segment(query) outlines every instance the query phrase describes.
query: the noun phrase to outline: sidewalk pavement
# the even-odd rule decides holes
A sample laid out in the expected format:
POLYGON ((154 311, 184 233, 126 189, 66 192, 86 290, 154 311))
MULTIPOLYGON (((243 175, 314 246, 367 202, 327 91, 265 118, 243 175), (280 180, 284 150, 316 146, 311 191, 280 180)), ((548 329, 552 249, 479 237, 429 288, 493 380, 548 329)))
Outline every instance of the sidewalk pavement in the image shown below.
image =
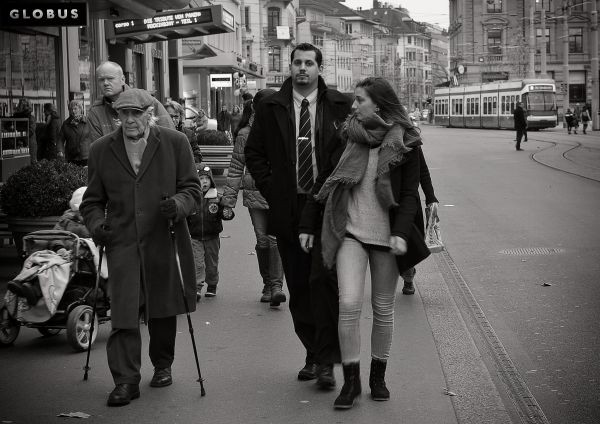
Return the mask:
MULTIPOLYGON (((366 285, 363 317, 361 321, 363 394, 359 404, 352 412, 333 411, 332 404, 343 382, 341 367, 335 369, 338 386, 335 391, 326 393, 315 391, 312 383, 303 384, 290 377, 300 365, 299 344, 292 331, 287 302, 278 313, 267 311, 254 298, 258 289, 246 284, 226 285, 220 290, 219 307, 236 311, 230 318, 216 317, 216 302, 202 300, 204 304, 193 316, 195 325, 202 326, 205 320, 212 319, 214 330, 203 338, 203 361, 211 366, 205 370, 212 394, 202 399, 202 410, 211 412, 210 422, 260 422, 313 423, 339 422, 342 417, 344 423, 362 423, 366 421, 436 424, 505 423, 517 422, 497 390, 444 279, 433 255, 419 266, 416 281, 417 293, 412 296, 401 295, 402 282, 398 284, 394 339, 386 378, 393 398, 388 402, 374 402, 369 399, 368 377, 370 358, 370 336, 372 318, 369 283, 366 285), (262 399, 270 399, 261 407, 248 392, 257 390, 249 386, 258 378, 261 382, 262 399), (269 342, 276 351, 262 352, 266 348, 264 331, 278 335, 275 344, 269 342), (232 339, 245 348, 241 358, 239 349, 224 349, 218 346, 231 345, 232 339), (218 319, 223 327, 233 329, 234 334, 215 330, 218 319), (249 370, 247 358, 252 358, 253 363, 249 370), (300 406, 306 402, 311 409, 304 409, 300 406), (239 384, 230 385, 233 377, 239 384)), ((245 256, 244 246, 249 241, 230 239, 222 244, 222 258, 241 257, 242 266, 230 270, 224 265, 221 274, 224 281, 247 280, 248 267, 256 260, 245 256)), ((4 294, 7 282, 18 273, 21 265, 12 246, 0 247, 0 297, 4 294)), ((249 217, 244 208, 238 206, 235 220, 228 224, 225 233, 237 238, 248 231, 249 217)), ((179 419, 195 419, 196 408, 178 410, 179 419)), ((41 405, 52 404, 48 393, 35 395, 41 405)), ((103 399, 97 398, 97 407, 109 416, 115 411, 103 409, 103 399)), ((149 397, 145 396, 135 404, 141 406, 149 397)), ((16 416, 5 416, 17 422, 16 416)), ((234 263, 223 259, 223 264, 234 263)))

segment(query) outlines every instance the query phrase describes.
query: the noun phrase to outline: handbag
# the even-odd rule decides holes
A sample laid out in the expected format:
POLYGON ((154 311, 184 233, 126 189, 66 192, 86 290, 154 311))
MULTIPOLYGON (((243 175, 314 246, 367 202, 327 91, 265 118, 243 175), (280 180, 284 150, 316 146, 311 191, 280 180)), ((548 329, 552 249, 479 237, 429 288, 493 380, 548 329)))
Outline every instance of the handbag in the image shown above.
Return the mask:
POLYGON ((441 235, 441 231, 439 222, 439 218, 437 214, 437 204, 433 203, 430 208, 429 205, 426 210, 427 219, 427 223, 425 235, 425 242, 431 253, 435 253, 440 252, 444 250, 444 246, 441 235))
POLYGON ((407 245, 407 253, 403 255, 396 255, 396 262, 400 274, 413 267, 428 257, 431 253, 424 240, 423 233, 413 222, 407 245))

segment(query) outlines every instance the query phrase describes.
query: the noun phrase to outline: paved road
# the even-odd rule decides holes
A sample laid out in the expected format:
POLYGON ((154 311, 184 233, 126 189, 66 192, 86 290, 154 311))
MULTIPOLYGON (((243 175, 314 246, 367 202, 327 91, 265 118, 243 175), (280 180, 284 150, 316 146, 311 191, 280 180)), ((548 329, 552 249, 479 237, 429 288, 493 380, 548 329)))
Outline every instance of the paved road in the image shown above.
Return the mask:
POLYGON ((440 213, 448 250, 520 373, 551 423, 600 423, 600 368, 597 361, 600 348, 600 328, 597 317, 600 306, 600 253, 598 213, 600 209, 600 140, 598 133, 574 136, 560 130, 529 132, 529 142, 521 144, 525 152, 515 152, 513 131, 450 129, 424 126, 425 151, 442 207, 440 213), (560 249, 563 253, 547 254, 503 254, 504 249, 539 248, 560 249), (537 163, 532 158, 542 161, 558 170, 537 163))

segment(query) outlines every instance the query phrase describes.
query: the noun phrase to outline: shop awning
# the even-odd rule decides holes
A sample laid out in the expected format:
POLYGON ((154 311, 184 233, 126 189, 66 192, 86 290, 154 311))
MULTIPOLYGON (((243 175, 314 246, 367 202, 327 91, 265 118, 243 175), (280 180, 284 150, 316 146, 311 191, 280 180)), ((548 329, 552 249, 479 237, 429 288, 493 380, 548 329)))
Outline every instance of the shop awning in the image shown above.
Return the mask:
POLYGON ((169 40, 233 32, 235 27, 234 16, 220 5, 214 5, 206 7, 183 9, 158 13, 152 17, 143 19, 133 19, 105 21, 106 40, 113 41, 143 43, 165 41, 169 40))
POLYGON ((209 45, 205 43, 201 43, 198 47, 192 46, 187 46, 190 52, 182 55, 173 57, 169 57, 169 59, 196 60, 210 57, 214 57, 219 54, 209 45))

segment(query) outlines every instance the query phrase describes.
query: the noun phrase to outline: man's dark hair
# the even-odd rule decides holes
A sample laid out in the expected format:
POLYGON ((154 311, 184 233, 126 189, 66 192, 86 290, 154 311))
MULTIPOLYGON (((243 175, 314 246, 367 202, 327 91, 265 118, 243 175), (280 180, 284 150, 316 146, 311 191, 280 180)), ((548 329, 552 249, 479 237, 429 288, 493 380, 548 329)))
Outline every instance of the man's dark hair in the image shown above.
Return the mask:
POLYGON ((319 67, 322 66, 322 53, 319 48, 309 43, 302 43, 298 45, 292 50, 291 54, 290 61, 293 62, 296 50, 307 51, 314 51, 315 55, 316 61, 319 67))

